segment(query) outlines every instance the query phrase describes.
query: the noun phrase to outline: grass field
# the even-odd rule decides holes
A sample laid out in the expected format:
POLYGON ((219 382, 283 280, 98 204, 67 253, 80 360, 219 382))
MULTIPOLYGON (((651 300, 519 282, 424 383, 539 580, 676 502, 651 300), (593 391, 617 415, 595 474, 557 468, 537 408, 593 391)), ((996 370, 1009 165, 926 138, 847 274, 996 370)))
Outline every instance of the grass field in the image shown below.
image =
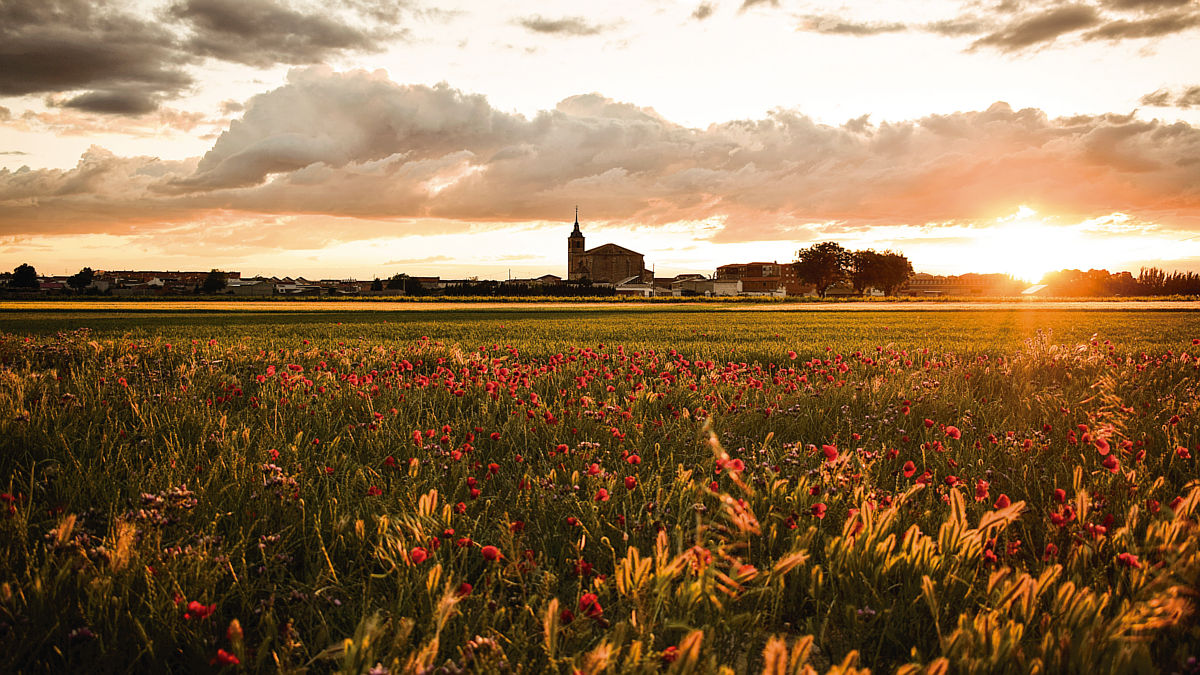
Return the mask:
POLYGON ((1200 672, 1197 454, 1200 314, 1190 311, 1064 311, 1019 307, 985 311, 859 312, 706 311, 703 307, 493 308, 421 311, 3 311, 0 324, 0 671, 564 672, 853 672, 1200 672))

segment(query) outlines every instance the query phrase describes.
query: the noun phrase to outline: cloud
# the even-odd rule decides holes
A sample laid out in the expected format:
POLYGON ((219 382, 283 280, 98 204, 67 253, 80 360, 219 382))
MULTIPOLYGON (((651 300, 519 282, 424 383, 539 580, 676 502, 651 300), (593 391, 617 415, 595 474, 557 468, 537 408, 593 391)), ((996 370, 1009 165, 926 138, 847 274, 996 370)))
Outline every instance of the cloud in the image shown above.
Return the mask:
POLYGON ((775 8, 779 8, 779 4, 778 0, 744 0, 738 12, 744 12, 758 6, 767 6, 775 8))
POLYGON ((1114 20, 1084 34, 1086 40, 1102 40, 1117 41, 1125 39, 1158 37, 1182 32, 1200 25, 1200 12, 1192 10, 1174 12, 1133 20, 1114 20))
POLYGON ((565 17, 557 19, 546 18, 539 15, 518 19, 516 23, 533 32, 545 34, 576 36, 587 36, 596 35, 609 30, 613 26, 601 24, 592 23, 581 17, 565 17))
POLYGON ((1195 85, 1174 94, 1170 89, 1161 89, 1143 96, 1140 101, 1142 105, 1157 107, 1175 107, 1185 109, 1196 107, 1200 107, 1200 85, 1195 85))
POLYGON ((76 106, 113 107, 119 99, 122 108, 151 109, 163 98, 174 96, 192 84, 192 78, 181 68, 191 58, 178 50, 175 36, 161 25, 141 19, 115 5, 96 4, 83 0, 8 0, 0 6, 0 95, 22 95, 88 89, 76 106))
POLYGON ((26 156, 30 154, 30 153, 23 151, 9 150, 11 151, 0 151, 0 155, 7 156, 26 156))
POLYGON ((162 103, 189 91, 195 81, 189 69, 208 57, 260 67, 278 64, 309 64, 351 51, 375 51, 406 33, 398 23, 406 12, 419 14, 405 2, 388 3, 381 0, 344 0, 325 4, 322 9, 299 9, 284 0, 181 0, 162 9, 154 18, 138 14, 141 4, 135 0, 116 0, 98 3, 87 0, 4 0, 0 5, 0 97, 56 93, 55 104, 90 112, 114 115, 141 115, 157 109, 162 103))
POLYGON ((715 10, 714 4, 710 2, 702 2, 696 7, 691 16, 694 20, 702 21, 712 16, 715 10))
POLYGON ((405 30, 383 22, 397 19, 397 12, 388 12, 382 4, 332 3, 326 6, 327 13, 303 12, 277 0, 184 0, 170 7, 169 15, 183 23, 191 33, 186 45, 190 53, 260 67, 267 67, 278 63, 295 64, 317 63, 331 56, 348 51, 378 51, 385 42, 404 36, 405 30), (372 17, 376 22, 363 21, 372 17))
POLYGON ((972 48, 991 47, 1010 52, 1050 43, 1063 35, 1096 25, 1101 22, 1101 18, 1095 7, 1079 4, 1059 6, 1030 16, 1022 16, 999 30, 978 39, 972 44, 972 48))
POLYGON ((946 18, 918 23, 908 23, 904 21, 863 21, 835 14, 804 15, 799 17, 798 31, 858 37, 865 37, 904 31, 920 31, 953 38, 973 38, 967 50, 991 49, 1011 53, 1044 48, 1067 36, 1074 36, 1085 41, 1155 38, 1187 31, 1200 26, 1200 7, 1192 0, 1101 0, 1100 4, 1085 1, 1038 3, 1010 0, 991 4, 974 0, 962 2, 956 13, 946 18))
POLYGON ((442 227, 454 231, 487 224, 569 219, 577 203, 589 219, 642 227, 719 218, 724 228, 712 236, 726 242, 789 237, 814 222, 853 228, 879 225, 975 222, 1029 203, 1041 212, 1091 216, 1116 212, 1200 231, 1200 129, 1181 122, 1171 124, 1119 114, 1051 118, 1037 108, 1016 110, 1000 102, 984 110, 877 123, 860 118, 837 127, 818 123, 797 111, 780 109, 758 119, 735 120, 698 129, 675 124, 650 109, 589 94, 572 97, 531 117, 495 110, 484 97, 447 86, 399 85, 379 73, 312 68, 293 71, 284 87, 253 97, 203 158, 180 162, 120 157, 93 147, 73 170, 0 171, 0 235, 21 232, 149 230, 214 214, 323 215, 366 224, 341 226, 349 238, 382 231, 392 236, 442 227))
POLYGON ((859 36, 868 36, 894 32, 900 32, 908 30, 908 26, 902 23, 894 22, 856 22, 829 15, 807 15, 802 18, 798 30, 825 34, 859 36))
POLYGON ((439 255, 417 258, 412 258, 389 260, 381 264, 384 265, 405 265, 422 264, 442 262, 454 262, 456 259, 450 256, 439 255))

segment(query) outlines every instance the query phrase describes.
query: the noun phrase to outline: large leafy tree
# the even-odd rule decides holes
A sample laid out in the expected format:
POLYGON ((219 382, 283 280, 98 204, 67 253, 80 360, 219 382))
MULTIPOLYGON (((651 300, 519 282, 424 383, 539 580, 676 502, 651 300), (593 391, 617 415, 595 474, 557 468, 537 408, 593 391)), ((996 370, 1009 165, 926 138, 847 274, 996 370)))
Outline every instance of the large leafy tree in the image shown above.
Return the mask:
POLYGON ((850 277, 855 293, 860 295, 869 287, 880 287, 879 281, 884 263, 884 256, 872 250, 854 251, 851 255, 852 265, 851 263, 850 277))
POLYGON ((210 294, 217 293, 223 290, 227 287, 227 275, 222 271, 214 269, 207 276, 200 289, 203 293, 210 294))
POLYGON ((22 264, 15 269, 9 282, 9 286, 13 288, 27 289, 31 289, 35 290, 40 288, 40 284, 37 273, 34 267, 28 264, 22 264))
POLYGON ((887 295, 891 295, 913 275, 914 271, 910 261, 902 253, 891 251, 886 251, 879 255, 878 270, 873 279, 873 285, 881 290, 887 295))
POLYGON ((85 267, 77 273, 68 278, 67 282, 69 286, 77 290, 82 290, 90 286, 94 279, 95 274, 91 267, 85 267))
POLYGON ((829 287, 848 278, 853 266, 853 254, 836 242, 823 242, 797 252, 793 268, 801 281, 814 285, 819 296, 824 298, 829 287))

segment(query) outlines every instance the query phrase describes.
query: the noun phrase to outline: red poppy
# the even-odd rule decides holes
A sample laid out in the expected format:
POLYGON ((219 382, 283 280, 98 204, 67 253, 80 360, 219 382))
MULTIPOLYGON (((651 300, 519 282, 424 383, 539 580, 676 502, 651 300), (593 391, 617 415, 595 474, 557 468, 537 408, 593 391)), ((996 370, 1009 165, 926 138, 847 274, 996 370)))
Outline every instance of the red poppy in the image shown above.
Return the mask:
POLYGON ((456 592, 457 596, 462 597, 469 595, 473 590, 473 586, 469 583, 463 582, 457 587, 456 592))
POLYGON ((819 519, 824 519, 827 509, 826 505, 823 503, 817 503, 812 505, 810 511, 813 516, 819 519))
POLYGON ((206 619, 214 613, 216 608, 216 604, 205 605, 193 600, 188 603, 187 607, 187 611, 184 616, 185 619, 206 619))
POLYGON ((409 556, 413 563, 419 564, 428 559, 428 553, 424 548, 416 547, 409 552, 409 556))
POLYGON ((218 665, 223 666, 240 664, 240 661, 236 655, 227 652, 223 649, 218 649, 217 654, 210 662, 210 665, 218 665))
POLYGON ((905 477, 911 477, 915 474, 916 470, 915 464, 911 461, 906 461, 902 469, 905 477))
POLYGON ((503 557, 503 555, 497 547, 490 545, 486 545, 481 548, 480 552, 484 559, 490 561, 495 561, 503 557))
POLYGON ((632 490, 636 488, 637 484, 637 480, 635 476, 628 476, 624 478, 624 484, 627 489, 632 490))
POLYGON ((975 501, 980 502, 984 501, 988 498, 989 486, 989 482, 978 478, 975 485, 975 501))
POLYGON ((935 422, 931 419, 927 418, 924 419, 924 424, 926 428, 930 428, 934 426, 935 422))
POLYGON ((953 426, 947 426, 945 429, 946 436, 952 439, 956 440, 961 438, 961 431, 957 427, 953 426))
POLYGON ((1001 509, 1009 507, 1011 505, 1011 501, 1006 494, 1001 494, 998 498, 994 504, 994 509, 1001 509))
POLYGON ((603 610, 596 594, 592 593, 584 593, 579 601, 579 609, 591 618, 595 619, 602 616, 603 610))
POLYGON ((382 491, 379 487, 372 485, 367 490, 367 496, 378 496, 382 495, 382 491))
POLYGON ((600 488, 594 497, 594 501, 600 502, 604 502, 609 501, 610 497, 609 492, 604 488, 600 488))
POLYGON ((1142 563, 1138 560, 1138 556, 1126 552, 1118 555, 1116 558, 1119 563, 1127 567, 1140 569, 1142 567, 1142 563))
POLYGON ((1115 474, 1119 472, 1119 460, 1113 455, 1107 455, 1102 463, 1106 469, 1115 474))
POLYGON ((1060 488, 1054 490, 1053 497, 1054 501, 1060 504, 1065 503, 1066 499, 1066 495, 1065 490, 1060 488))
POLYGON ((672 645, 665 648, 661 656, 661 660, 665 663, 672 663, 678 659, 679 651, 677 646, 672 645))
POLYGON ((836 447, 831 445, 822 445, 822 451, 825 457, 828 462, 833 462, 839 457, 839 453, 836 447))

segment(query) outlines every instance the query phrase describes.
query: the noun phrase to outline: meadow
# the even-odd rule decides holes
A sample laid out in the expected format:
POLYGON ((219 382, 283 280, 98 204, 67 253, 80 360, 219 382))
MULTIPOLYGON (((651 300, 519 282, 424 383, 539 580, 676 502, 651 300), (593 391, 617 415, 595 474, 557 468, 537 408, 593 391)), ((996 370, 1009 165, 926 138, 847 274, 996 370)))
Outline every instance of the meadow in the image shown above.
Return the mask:
POLYGON ((418 311, 141 311, 15 308, 0 312, 0 670, 7 672, 342 672, 346 673, 605 672, 1163 672, 1200 673, 1199 437, 1200 314, 1190 311, 1010 309, 904 312, 774 312, 650 306, 589 308, 525 307, 418 311))

